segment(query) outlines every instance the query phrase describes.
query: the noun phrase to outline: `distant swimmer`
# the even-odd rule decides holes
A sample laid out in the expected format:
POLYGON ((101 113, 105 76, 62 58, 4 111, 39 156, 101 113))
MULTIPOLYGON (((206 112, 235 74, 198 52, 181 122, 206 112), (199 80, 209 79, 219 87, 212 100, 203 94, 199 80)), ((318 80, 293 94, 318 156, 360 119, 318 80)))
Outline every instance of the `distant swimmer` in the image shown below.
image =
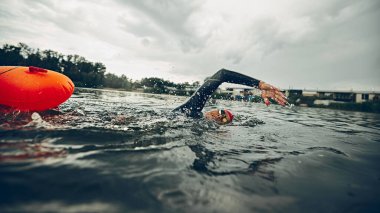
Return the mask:
POLYGON ((225 82, 230 83, 240 84, 248 86, 255 87, 262 91, 261 96, 267 106, 270 104, 269 98, 281 105, 284 106, 288 104, 286 96, 277 88, 269 84, 251 77, 232 71, 224 69, 221 69, 203 83, 185 103, 173 110, 175 111, 179 111, 185 114, 190 117, 199 118, 204 116, 206 119, 213 120, 219 124, 227 124, 233 121, 234 116, 229 110, 225 109, 217 109, 202 113, 202 109, 204 108, 206 102, 219 86, 221 84, 225 82))

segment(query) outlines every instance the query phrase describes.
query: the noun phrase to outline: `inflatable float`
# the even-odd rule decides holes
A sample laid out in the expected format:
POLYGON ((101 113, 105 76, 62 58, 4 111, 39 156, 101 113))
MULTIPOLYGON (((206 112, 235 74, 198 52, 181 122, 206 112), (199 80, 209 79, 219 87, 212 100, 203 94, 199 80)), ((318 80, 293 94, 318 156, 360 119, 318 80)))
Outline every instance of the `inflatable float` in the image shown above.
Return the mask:
POLYGON ((36 67, 6 66, 0 66, 0 105, 4 105, 21 111, 42 111, 57 107, 59 105, 68 99, 72 94, 74 90, 74 83, 66 76, 57 72, 36 67))

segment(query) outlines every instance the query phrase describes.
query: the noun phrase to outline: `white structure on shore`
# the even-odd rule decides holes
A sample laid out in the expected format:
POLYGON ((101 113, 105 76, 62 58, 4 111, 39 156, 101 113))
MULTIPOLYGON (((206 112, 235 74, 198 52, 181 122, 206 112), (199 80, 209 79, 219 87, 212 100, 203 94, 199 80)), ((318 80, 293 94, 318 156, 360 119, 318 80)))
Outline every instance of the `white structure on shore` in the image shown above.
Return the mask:
POLYGON ((222 94, 229 94, 232 96, 243 96, 248 94, 261 96, 260 95, 261 93, 259 92, 261 91, 256 88, 242 85, 239 85, 235 86, 230 86, 222 87, 218 88, 216 92, 222 94))
POLYGON ((315 104, 328 105, 333 102, 342 102, 361 103, 371 101, 378 101, 380 98, 380 92, 372 91, 356 91, 350 90, 352 91, 334 90, 301 90, 289 89, 291 90, 286 90, 285 92, 287 96, 291 95, 295 95, 307 97, 316 97, 315 104))
MULTIPOLYGON (((344 103, 342 102, 361 103, 371 101, 380 101, 380 92, 372 91, 357 91, 349 90, 351 91, 335 90, 313 90, 303 89, 305 90, 297 89, 290 89, 288 90, 283 90, 287 96, 298 96, 315 98, 315 104, 320 105, 328 105, 331 103, 344 103)), ((260 96, 261 91, 253 87, 237 85, 238 86, 230 86, 218 88, 217 93, 224 94, 229 94, 233 97, 251 95, 256 96, 260 96)))

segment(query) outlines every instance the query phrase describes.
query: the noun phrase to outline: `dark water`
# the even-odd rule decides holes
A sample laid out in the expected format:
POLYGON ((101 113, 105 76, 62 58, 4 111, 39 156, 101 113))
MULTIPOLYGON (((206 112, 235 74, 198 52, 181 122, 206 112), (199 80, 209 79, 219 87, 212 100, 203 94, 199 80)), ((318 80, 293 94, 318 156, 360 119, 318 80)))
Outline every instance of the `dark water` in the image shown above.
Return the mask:
POLYGON ((207 106, 205 110, 218 107, 231 109, 236 115, 233 125, 222 126, 203 120, 195 120, 171 113, 172 109, 184 101, 184 97, 166 96, 113 91, 80 89, 61 108, 61 113, 21 114, 3 114, 0 121, 0 212, 380 212, 380 116, 376 114, 309 108, 283 108, 275 106, 266 107, 262 104, 220 101, 214 106, 207 106))

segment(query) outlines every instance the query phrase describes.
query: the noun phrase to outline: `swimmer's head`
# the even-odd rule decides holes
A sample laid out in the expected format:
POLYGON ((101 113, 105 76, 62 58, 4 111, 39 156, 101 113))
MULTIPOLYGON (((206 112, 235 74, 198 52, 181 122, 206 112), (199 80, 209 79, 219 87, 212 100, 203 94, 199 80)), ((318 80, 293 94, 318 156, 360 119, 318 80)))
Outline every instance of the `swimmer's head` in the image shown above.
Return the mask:
POLYGON ((228 110, 222 109, 214 109, 216 110, 212 110, 208 112, 207 112, 204 114, 206 119, 212 120, 218 123, 219 124, 226 124, 231 123, 234 117, 232 113, 228 110))

